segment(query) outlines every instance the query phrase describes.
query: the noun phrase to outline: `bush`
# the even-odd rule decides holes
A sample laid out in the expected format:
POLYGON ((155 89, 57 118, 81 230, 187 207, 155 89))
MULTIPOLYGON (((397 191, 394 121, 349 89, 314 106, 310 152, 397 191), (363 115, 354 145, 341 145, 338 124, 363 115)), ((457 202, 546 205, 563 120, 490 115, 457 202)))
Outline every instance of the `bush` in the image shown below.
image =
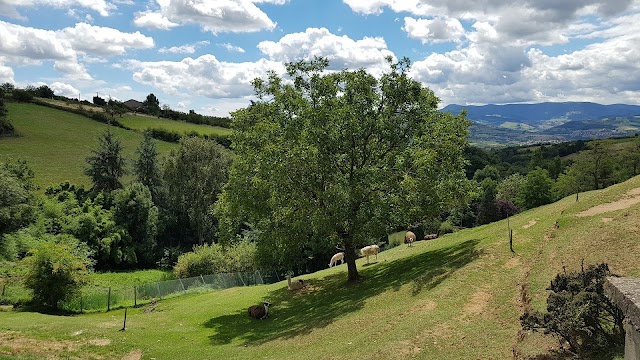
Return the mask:
POLYGON ((451 221, 448 220, 441 223, 438 232, 439 236, 441 236, 448 233, 452 233, 455 232, 455 227, 451 221))
POLYGON ((91 263, 85 250, 67 240, 66 242, 44 242, 31 251, 31 255, 23 260, 28 269, 24 280, 25 284, 33 293, 33 301, 35 305, 47 308, 58 309, 60 302, 70 298, 77 293, 84 284, 88 281, 87 277, 91 263))
POLYGON ((242 240, 231 245, 225 248, 218 244, 198 246, 194 247, 194 251, 183 254, 179 257, 174 269, 175 275, 180 278, 219 273, 238 272, 249 272, 256 269, 256 259, 257 249, 255 244, 246 240, 242 240))
POLYGON ((30 102, 32 101, 34 96, 28 91, 19 89, 15 89, 12 93, 12 99, 18 102, 30 102))
POLYGON ((525 312, 521 318, 521 323, 524 330, 543 331, 559 337, 567 343, 571 352, 579 354, 610 348, 624 343, 624 333, 622 322, 624 315, 604 294, 603 285, 607 276, 611 275, 607 263, 596 266, 591 266, 585 271, 573 273, 558 274, 547 289, 552 291, 547 300, 547 313, 525 312))
POLYGON ((176 276, 180 278, 211 274, 222 272, 225 267, 225 260, 222 246, 215 244, 210 245, 206 244, 202 246, 195 246, 193 251, 180 255, 174 269, 176 276))

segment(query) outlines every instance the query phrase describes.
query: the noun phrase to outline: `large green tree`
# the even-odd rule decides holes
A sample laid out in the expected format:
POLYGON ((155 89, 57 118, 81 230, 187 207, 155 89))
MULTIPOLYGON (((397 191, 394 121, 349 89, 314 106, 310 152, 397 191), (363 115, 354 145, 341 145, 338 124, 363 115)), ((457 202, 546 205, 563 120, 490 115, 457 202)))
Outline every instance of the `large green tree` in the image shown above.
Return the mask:
POLYGON ((182 242, 186 242, 188 229, 194 232, 197 243, 202 244, 206 241, 212 241, 216 224, 213 213, 213 208, 218 196, 227 180, 231 161, 231 157, 228 151, 220 145, 212 141, 196 137, 183 137, 180 142, 180 148, 176 151, 172 151, 166 160, 163 167, 163 176, 164 188, 163 192, 165 209, 170 212, 170 216, 173 220, 173 229, 177 231, 182 242))
POLYGON ((349 281, 355 281, 359 277, 355 262, 357 248, 375 242, 396 226, 405 226, 417 220, 434 215, 457 201, 464 201, 468 184, 464 172, 464 152, 469 123, 464 114, 457 116, 437 111, 438 98, 431 91, 408 77, 409 59, 391 63, 389 72, 377 78, 363 70, 330 72, 326 70, 328 62, 325 58, 307 62, 289 63, 287 67, 289 81, 271 72, 266 79, 255 79, 254 84, 258 102, 233 114, 233 145, 235 156, 228 183, 216 209, 229 238, 246 222, 253 225, 259 234, 258 249, 262 261, 281 266, 318 244, 339 245, 345 247, 349 281))
POLYGON ((524 207, 528 209, 537 207, 551 202, 553 198, 552 192, 551 192, 553 185, 553 180, 549 177, 548 170, 537 167, 528 173, 526 182, 524 182, 521 192, 522 203, 524 207))
POLYGON ((152 93, 150 93, 146 98, 144 102, 143 101, 144 107, 145 109, 148 114, 155 115, 159 114, 161 109, 160 107, 160 103, 157 97, 152 93))
POLYGON ((99 144, 97 149, 92 150, 93 155, 87 158, 87 162, 90 166, 85 169, 85 174, 91 178, 93 183, 93 189, 99 191, 105 191, 109 192, 122 187, 120 180, 121 177, 126 174, 125 165, 125 159, 122 153, 123 149, 119 139, 118 140, 108 128, 99 139, 99 144))
POLYGON ((147 186, 153 195, 156 195, 157 188, 160 184, 161 180, 160 168, 158 164, 158 152, 150 131, 144 131, 144 138, 137 150, 138 158, 134 164, 134 171, 138 181, 147 186))

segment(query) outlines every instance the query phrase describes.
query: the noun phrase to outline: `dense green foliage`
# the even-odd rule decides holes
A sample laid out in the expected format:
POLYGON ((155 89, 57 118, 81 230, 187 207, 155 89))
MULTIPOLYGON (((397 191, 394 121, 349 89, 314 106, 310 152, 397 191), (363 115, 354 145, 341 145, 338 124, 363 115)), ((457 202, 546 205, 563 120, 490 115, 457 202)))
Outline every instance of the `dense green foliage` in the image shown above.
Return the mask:
POLYGON ((138 158, 134 164, 134 172, 138 181, 148 187, 152 192, 160 186, 161 180, 160 168, 158 162, 158 153, 156 145, 148 131, 145 131, 143 140, 137 150, 138 158))
POLYGON ((149 188, 143 184, 138 182, 127 185, 124 189, 116 190, 113 194, 113 218, 115 222, 126 230, 127 236, 131 238, 129 242, 135 255, 135 259, 131 264, 141 267, 149 267, 154 265, 157 251, 156 246, 156 239, 158 223, 158 208, 154 205, 149 188))
POLYGON ((5 136, 12 136, 16 134, 15 128, 8 118, 7 115, 7 111, 5 107, 4 102, 0 96, 0 137, 5 136))
POLYGON ((24 162, 19 162, 15 163, 0 163, 0 259, 13 259, 19 251, 15 239, 7 237, 8 234, 28 225, 35 219, 36 201, 33 191, 35 187, 33 183, 33 173, 24 162))
POLYGON ((180 256, 174 268, 174 272, 177 277, 181 278, 220 273, 241 272, 247 272, 256 270, 256 244, 245 240, 235 242, 224 247, 218 244, 195 246, 192 252, 185 253, 180 256))
POLYGON ((622 322, 624 315, 604 294, 603 285, 607 276, 611 275, 607 264, 600 264, 579 272, 558 274, 547 289, 551 291, 547 300, 547 313, 538 312, 526 313, 520 318, 524 330, 543 331, 549 332, 563 339, 569 346, 569 350, 578 354, 602 348, 609 348, 624 343, 624 333, 622 322))
POLYGON ((166 209, 163 220, 168 237, 176 237, 182 244, 196 243, 201 245, 214 240, 214 235, 217 221, 213 215, 213 208, 217 198, 228 178, 228 174, 231 163, 231 156, 226 149, 214 142, 195 137, 181 139, 180 148, 169 155, 163 165, 163 208, 166 209))
POLYGON ((120 178, 126 174, 125 164, 125 159, 122 153, 123 149, 120 140, 116 138, 109 127, 99 139, 99 144, 97 149, 92 150, 93 155, 87 158, 87 162, 90 166, 85 169, 85 174, 91 178, 93 183, 93 189, 97 191, 112 191, 122 187, 120 178))
POLYGON ((91 263, 85 251, 71 240, 56 242, 44 242, 30 251, 30 256, 24 259, 28 269, 24 281, 25 285, 32 290, 34 305, 57 309, 59 302, 69 298, 79 291, 86 282, 91 263))
POLYGON ((258 101, 247 108, 233 113, 233 146, 235 157, 228 184, 217 206, 226 236, 233 236, 246 223, 253 224, 258 232, 258 252, 263 263, 279 267, 291 266, 304 257, 328 254, 336 244, 345 248, 350 280, 359 278, 355 263, 356 249, 385 237, 392 229, 438 213, 445 207, 466 198, 463 150, 466 145, 468 121, 463 117, 437 112, 438 101, 433 92, 408 76, 409 63, 407 59, 390 65, 390 70, 379 79, 362 70, 323 73, 328 64, 323 58, 312 61, 287 64, 287 71, 292 84, 272 72, 266 79, 255 79, 254 85, 258 101))

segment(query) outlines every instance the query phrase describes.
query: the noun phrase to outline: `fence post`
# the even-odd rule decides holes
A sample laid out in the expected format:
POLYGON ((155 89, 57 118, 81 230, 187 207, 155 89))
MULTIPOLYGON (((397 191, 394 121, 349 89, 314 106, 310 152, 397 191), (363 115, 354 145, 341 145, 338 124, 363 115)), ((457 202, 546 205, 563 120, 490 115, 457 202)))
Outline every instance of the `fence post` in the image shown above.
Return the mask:
POLYGON ((7 283, 3 283, 2 296, 3 297, 5 296, 6 284, 7 283))
POLYGON ((111 287, 109 287, 108 292, 108 306, 107 311, 110 311, 110 305, 111 291, 111 287))
POLYGON ((134 286, 134 307, 137 307, 137 288, 138 287, 134 286))
POLYGON ((201 279, 203 283, 203 285, 206 285, 206 283, 201 273, 200 275, 201 279))
POLYGON ((80 311, 82 314, 83 310, 83 297, 81 292, 80 297, 80 311))
POLYGON ((160 289, 159 287, 159 283, 157 282, 156 281, 158 296, 158 298, 161 299, 160 289))
POLYGON ((513 249, 513 230, 511 229, 509 229, 509 240, 510 248, 511 252, 515 253, 515 251, 513 249))
POLYGON ((179 282, 180 282, 181 286, 183 289, 183 291, 187 291, 186 290, 183 283, 182 282, 180 278, 178 278, 179 282))

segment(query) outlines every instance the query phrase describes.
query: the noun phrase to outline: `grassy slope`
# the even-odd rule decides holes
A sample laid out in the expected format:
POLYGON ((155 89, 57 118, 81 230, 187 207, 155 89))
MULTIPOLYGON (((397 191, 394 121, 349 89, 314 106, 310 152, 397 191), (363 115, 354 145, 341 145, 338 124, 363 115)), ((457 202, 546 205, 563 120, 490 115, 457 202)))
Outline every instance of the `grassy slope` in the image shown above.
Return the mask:
POLYGON ((557 343, 551 338, 533 334, 519 338, 519 317, 523 311, 522 296, 530 297, 533 308, 543 309, 547 294, 545 289, 552 277, 566 266, 568 271, 579 269, 582 257, 586 264, 607 262, 615 273, 627 276, 640 276, 640 264, 636 261, 640 253, 639 203, 630 208, 589 217, 575 217, 576 213, 597 205, 617 200, 630 190, 640 187, 640 176, 604 190, 581 194, 579 203, 573 197, 514 216, 509 222, 514 232, 515 255, 509 251, 506 220, 444 236, 434 241, 420 241, 412 248, 400 246, 380 254, 376 263, 368 266, 358 259, 358 268, 365 280, 357 284, 346 284, 346 266, 342 265, 305 276, 313 284, 311 292, 290 294, 284 282, 269 285, 231 289, 162 300, 154 312, 144 313, 143 309, 129 309, 126 332, 117 332, 122 326, 123 309, 107 313, 62 317, 26 312, 0 312, 0 353, 38 358, 48 346, 47 354, 87 357, 91 354, 118 359, 127 354, 144 354, 144 358, 323 359, 353 358, 364 359, 400 359, 411 357, 426 359, 513 359, 513 348, 522 356, 536 356, 557 343), (250 320, 246 314, 247 307, 268 298, 274 304, 271 317, 264 321, 250 320), (109 339, 109 345, 99 347, 97 339, 109 339), (54 347, 56 343, 73 345, 68 348, 54 347))
POLYGON ((147 129, 161 129, 172 132, 183 133, 195 132, 202 135, 230 135, 231 131, 230 129, 214 126, 199 124, 194 124, 185 122, 153 117, 128 114, 117 120, 129 128, 143 131, 147 129))
MULTIPOLYGON (((86 164, 86 158, 91 155, 91 150, 97 147, 99 137, 109 126, 78 115, 32 104, 7 103, 8 116, 21 136, 9 138, 0 138, 0 161, 11 159, 24 159, 35 172, 37 184, 44 188, 52 184, 56 184, 66 181, 78 184, 90 185, 90 179, 82 174, 86 164)), ((112 131, 120 139, 124 149, 125 156, 131 160, 136 158, 135 150, 142 140, 142 134, 135 132, 112 127, 112 131)), ((177 144, 157 141, 157 148, 161 155, 168 153, 171 148, 177 148, 177 144)))

